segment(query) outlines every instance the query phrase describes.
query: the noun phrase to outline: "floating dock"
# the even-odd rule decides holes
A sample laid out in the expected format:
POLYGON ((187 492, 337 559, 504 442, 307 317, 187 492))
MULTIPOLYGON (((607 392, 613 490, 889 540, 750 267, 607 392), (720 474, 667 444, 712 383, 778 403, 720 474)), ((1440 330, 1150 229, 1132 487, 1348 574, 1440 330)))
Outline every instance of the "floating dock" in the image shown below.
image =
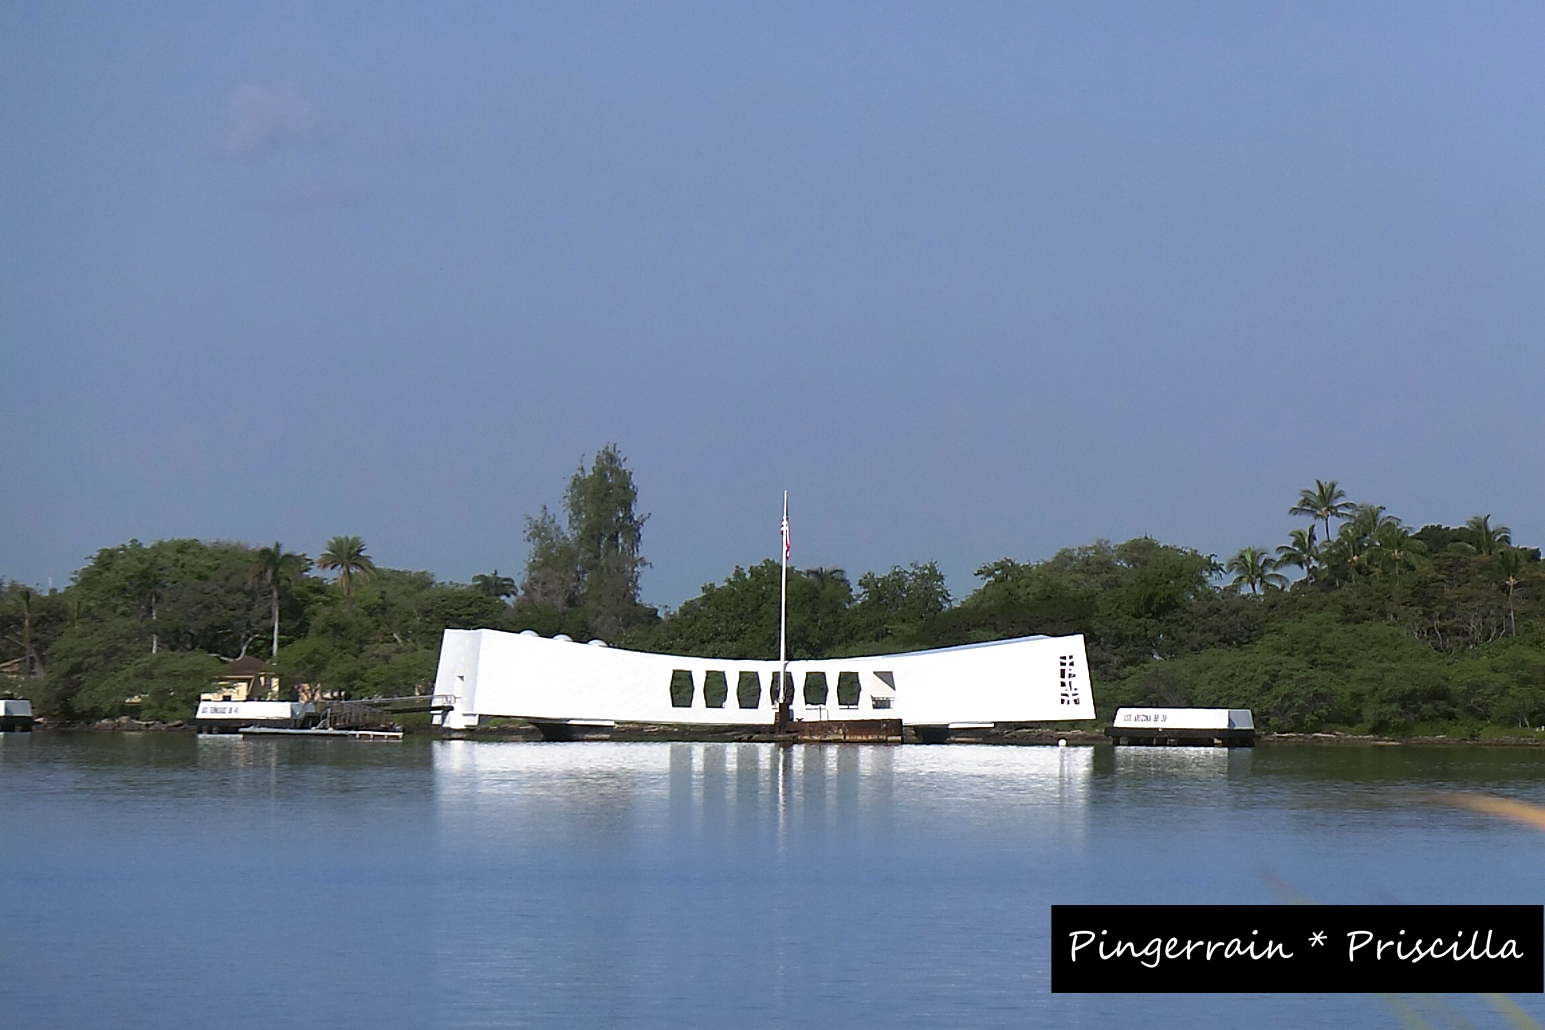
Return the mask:
POLYGON ((281 729, 300 729, 316 722, 314 706, 308 703, 280 701, 219 701, 201 700, 192 723, 198 733, 229 733, 244 732, 245 728, 258 727, 281 729))
POLYGON ((1247 709, 1153 708, 1122 708, 1117 710, 1113 723, 1105 732, 1117 745, 1162 746, 1199 746, 1254 747, 1256 739, 1252 713, 1247 709))
POLYGON ((29 732, 33 729, 34 717, 30 701, 25 699, 0 699, 0 732, 29 732))
POLYGON ((340 738, 366 740, 403 740, 403 732, 382 730, 309 728, 300 729, 260 726, 248 726, 239 728, 237 732, 244 736, 272 736, 340 738))

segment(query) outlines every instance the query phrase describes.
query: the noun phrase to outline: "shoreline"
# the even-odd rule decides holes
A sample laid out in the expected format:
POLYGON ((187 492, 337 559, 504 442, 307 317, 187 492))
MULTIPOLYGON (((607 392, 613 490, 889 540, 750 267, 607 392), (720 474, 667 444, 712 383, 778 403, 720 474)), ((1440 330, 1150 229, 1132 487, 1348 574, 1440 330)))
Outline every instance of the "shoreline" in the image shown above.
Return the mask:
MULTIPOLYGON (((1333 747, 1426 746, 1545 746, 1545 738, 1534 736, 1462 736, 1436 735, 1390 736, 1336 732, 1309 733, 1262 733, 1257 737, 1256 747, 1295 745, 1333 747)), ((774 743, 773 734, 711 729, 705 727, 621 727, 603 738, 618 742, 663 742, 774 743)), ((950 742, 1003 746, 1056 746, 1061 739, 1071 746, 1091 746, 1112 743, 1102 730, 1062 730, 1022 728, 999 732, 961 734, 950 742)), ((54 724, 40 717, 31 732, 88 733, 132 732, 169 733, 194 733, 196 728, 184 720, 168 723, 138 720, 127 716, 80 723, 54 724)), ((444 730, 438 727, 403 725, 405 736, 500 742, 540 742, 543 738, 532 724, 512 720, 508 723, 471 730, 444 730)), ((916 743, 909 733, 904 743, 916 743)))

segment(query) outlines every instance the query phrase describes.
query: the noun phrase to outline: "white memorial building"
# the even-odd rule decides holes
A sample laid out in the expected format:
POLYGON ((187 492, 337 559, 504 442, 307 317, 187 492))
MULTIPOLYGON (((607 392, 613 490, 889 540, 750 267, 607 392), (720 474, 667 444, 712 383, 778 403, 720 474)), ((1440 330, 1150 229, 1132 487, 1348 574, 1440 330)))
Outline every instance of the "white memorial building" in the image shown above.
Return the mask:
MULTIPOLYGON (((451 696, 454 705, 438 718, 447 729, 473 729, 483 717, 518 717, 551 729, 639 725, 771 729, 777 714, 774 690, 779 662, 653 654, 535 634, 480 630, 445 630, 434 693, 451 696)), ((803 724, 896 720, 922 735, 958 729, 1095 719, 1082 635, 1059 637, 1040 636, 900 654, 788 662, 793 720, 803 724)))

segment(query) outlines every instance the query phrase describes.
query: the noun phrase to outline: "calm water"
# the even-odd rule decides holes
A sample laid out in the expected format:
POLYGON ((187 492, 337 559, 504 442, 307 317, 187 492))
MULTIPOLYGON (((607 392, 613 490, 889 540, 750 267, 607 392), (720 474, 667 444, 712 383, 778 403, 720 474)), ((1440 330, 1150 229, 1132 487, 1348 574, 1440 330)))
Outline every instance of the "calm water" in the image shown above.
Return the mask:
MULTIPOLYGON (((1545 804, 1545 752, 1519 748, 1263 748, 1253 753, 1182 749, 806 746, 680 744, 267 741, 171 734, 0 735, 0 1024, 22 1027, 645 1027, 1402 1026, 1509 1026, 1477 997, 1413 997, 1405 1014, 1375 996, 1086 997, 1048 994, 1048 906, 1054 902, 1277 902, 1284 884, 1321 902, 1540 902, 1545 899, 1545 833, 1412 801, 1429 789, 1486 790, 1545 804)), ((1534 1019, 1545 1020, 1540 996, 1516 997, 1534 1019)))

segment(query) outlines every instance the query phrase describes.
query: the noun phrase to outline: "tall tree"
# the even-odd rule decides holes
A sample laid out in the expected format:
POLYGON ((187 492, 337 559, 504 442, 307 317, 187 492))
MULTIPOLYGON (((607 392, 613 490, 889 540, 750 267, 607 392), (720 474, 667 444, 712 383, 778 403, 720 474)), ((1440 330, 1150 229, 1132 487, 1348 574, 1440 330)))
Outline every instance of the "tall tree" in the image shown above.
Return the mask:
POLYGON ((577 555, 583 600, 598 631, 616 633, 638 607, 639 575, 647 563, 640 554, 641 529, 648 516, 636 514, 637 491, 623 457, 614 443, 597 453, 588 472, 582 463, 571 479, 564 499, 570 534, 577 555))
POLYGON ((33 643, 33 628, 35 593, 30 588, 23 586, 17 592, 23 617, 23 624, 21 640, 23 652, 23 661, 28 679, 40 675, 42 671, 42 666, 33 643))
POLYGON ((249 569, 249 581, 267 587, 269 592, 272 623, 272 656, 277 654, 279 633, 280 595, 281 587, 295 583, 311 565, 310 561, 303 555, 285 551, 277 540, 272 547, 260 548, 253 552, 253 561, 249 569))
POLYGON ((1293 528, 1289 533, 1289 543, 1276 547, 1275 568, 1297 567, 1303 570, 1306 580, 1311 584, 1315 582, 1315 570, 1319 555, 1315 534, 1315 528, 1312 524, 1309 528, 1293 528))
MULTIPOLYGON (((125 583, 136 606, 143 605, 142 610, 153 624, 158 621, 160 595, 168 584, 167 574, 157 547, 147 548, 139 547, 133 553, 136 559, 126 572, 125 583)), ((159 629, 153 625, 151 637, 151 654, 159 651, 159 629)))
POLYGON ((355 581, 366 582, 375 571, 375 564, 367 554, 362 539, 357 536, 334 536, 328 542, 326 548, 317 559, 317 565, 324 569, 337 571, 338 582, 348 600, 352 602, 355 581))
POLYGON ((1331 540, 1330 518, 1345 519, 1353 509, 1353 505, 1347 501, 1345 491, 1340 489, 1336 480, 1324 481, 1316 479, 1314 488, 1301 490, 1299 500, 1288 512, 1293 515, 1304 515, 1323 522, 1326 540, 1331 540))
POLYGON ((1519 548, 1508 546, 1497 551, 1495 555, 1498 578, 1506 591, 1509 627, 1511 636, 1517 636, 1516 619, 1514 604, 1514 594, 1516 587, 1520 585, 1525 553, 1519 548))
POLYGON ((561 611, 577 606, 581 599, 581 578, 576 550, 568 533, 544 504, 538 516, 527 516, 524 537, 529 546, 524 578, 519 592, 526 605, 551 608, 561 611))
POLYGON ((1235 574, 1231 585, 1237 587, 1248 585, 1254 595, 1264 588, 1284 588, 1287 584, 1286 577, 1274 572, 1275 562, 1264 550, 1246 546, 1225 564, 1224 570, 1235 574))
POLYGON ((515 582, 511 577, 500 575, 496 568, 490 574, 477 574, 472 577, 472 586, 477 592, 502 599, 516 596, 517 590, 515 582))
POLYGON ((1473 516, 1466 521, 1464 530, 1465 542, 1479 555, 1492 556, 1511 545, 1511 530, 1505 526, 1491 526, 1490 521, 1490 514, 1473 516))
POLYGON ((649 563, 640 555, 641 529, 648 516, 636 513, 637 492, 632 475, 615 444, 598 451, 588 470, 583 460, 569 481, 564 500, 567 529, 544 507, 539 517, 527 517, 526 538, 530 546, 525 579, 520 590, 527 604, 565 608, 582 606, 595 632, 610 637, 653 614, 638 601, 640 571, 649 563))
POLYGON ((909 568, 894 566, 886 573, 865 572, 858 580, 862 595, 855 607, 855 616, 861 632, 875 640, 894 635, 905 627, 915 626, 938 616, 951 606, 952 599, 943 574, 933 561, 925 563, 912 562, 909 568))
POLYGON ((1376 572, 1392 574, 1394 591, 1393 597, 1395 606, 1399 606, 1400 576, 1402 569, 1415 568, 1418 556, 1425 552, 1425 545, 1414 537, 1398 518, 1388 517, 1381 521, 1372 535, 1370 552, 1376 572))

